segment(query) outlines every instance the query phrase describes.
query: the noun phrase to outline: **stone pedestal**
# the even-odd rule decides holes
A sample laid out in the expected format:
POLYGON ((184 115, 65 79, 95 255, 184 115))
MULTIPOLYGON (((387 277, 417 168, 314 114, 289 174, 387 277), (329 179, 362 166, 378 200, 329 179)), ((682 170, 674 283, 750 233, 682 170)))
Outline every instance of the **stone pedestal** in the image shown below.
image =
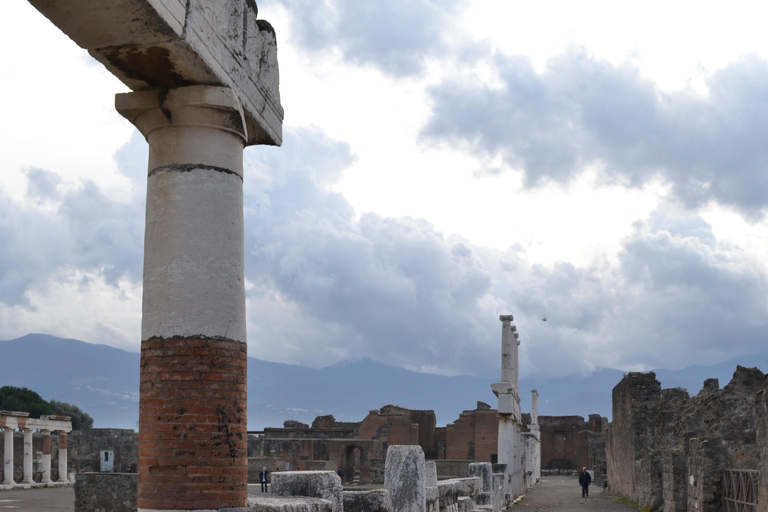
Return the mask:
POLYGON ((239 101, 229 88, 208 86, 191 86, 168 90, 152 90, 116 95, 116 106, 119 112, 138 127, 150 144, 146 216, 140 397, 138 510, 172 509, 177 510, 244 510, 247 504, 246 333, 243 263, 244 255, 242 176, 242 154, 246 139, 244 116, 239 101))
POLYGON ((385 489, 389 492, 391 512, 426 512, 426 477, 425 458, 422 448, 417 445, 393 445, 388 447, 385 466, 385 489))
POLYGON ((271 474, 271 488, 273 496, 292 497, 299 496, 313 498, 318 498, 329 501, 332 505, 332 512, 343 512, 344 505, 343 490, 341 479, 334 471, 294 471, 292 472, 275 472, 271 474))

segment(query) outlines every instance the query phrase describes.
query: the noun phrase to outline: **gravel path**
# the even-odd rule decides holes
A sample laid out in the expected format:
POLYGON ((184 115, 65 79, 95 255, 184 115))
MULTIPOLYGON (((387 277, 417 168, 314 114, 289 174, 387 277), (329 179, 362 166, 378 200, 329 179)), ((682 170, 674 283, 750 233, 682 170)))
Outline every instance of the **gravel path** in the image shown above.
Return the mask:
POLYGON ((557 476, 542 477, 538 484, 516 505, 511 509, 515 512, 532 511, 545 511, 572 512, 585 510, 604 512, 624 512, 637 509, 629 505, 618 502, 614 499, 614 495, 607 491, 603 492, 602 488, 595 486, 590 486, 590 498, 581 498, 581 490, 577 477, 557 476))

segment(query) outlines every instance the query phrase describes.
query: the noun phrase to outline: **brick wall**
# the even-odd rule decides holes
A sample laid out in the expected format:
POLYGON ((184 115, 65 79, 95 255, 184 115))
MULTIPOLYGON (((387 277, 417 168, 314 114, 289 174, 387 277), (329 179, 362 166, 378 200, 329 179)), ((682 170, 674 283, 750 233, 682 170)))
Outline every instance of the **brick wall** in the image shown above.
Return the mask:
POLYGON ((246 345, 235 341, 173 338, 169 339, 152 339, 142 342, 139 451, 138 464, 142 480, 138 488, 138 507, 152 509, 211 509, 245 507, 247 500, 246 345))

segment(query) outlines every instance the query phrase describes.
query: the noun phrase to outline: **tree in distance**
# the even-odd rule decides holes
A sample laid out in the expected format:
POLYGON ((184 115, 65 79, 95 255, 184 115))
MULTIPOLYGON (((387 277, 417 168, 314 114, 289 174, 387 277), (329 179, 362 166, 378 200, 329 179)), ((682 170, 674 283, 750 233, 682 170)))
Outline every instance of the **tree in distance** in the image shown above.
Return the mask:
POLYGON ((73 430, 91 429, 94 421, 91 416, 77 406, 64 402, 52 400, 48 403, 36 392, 23 387, 4 386, 0 388, 0 410, 9 411, 28 412, 32 418, 38 418, 42 415, 61 415, 71 417, 72 426, 73 430))
POLYGON ((24 387, 21 388, 13 386, 4 386, 0 388, 0 410, 24 412, 28 412, 32 418, 38 418, 42 415, 49 415, 54 413, 53 409, 49 403, 44 400, 38 393, 24 387))
POLYGON ((90 429, 93 427, 94 419, 87 413, 75 405, 54 400, 49 401, 56 415, 70 416, 73 430, 81 430, 90 429))

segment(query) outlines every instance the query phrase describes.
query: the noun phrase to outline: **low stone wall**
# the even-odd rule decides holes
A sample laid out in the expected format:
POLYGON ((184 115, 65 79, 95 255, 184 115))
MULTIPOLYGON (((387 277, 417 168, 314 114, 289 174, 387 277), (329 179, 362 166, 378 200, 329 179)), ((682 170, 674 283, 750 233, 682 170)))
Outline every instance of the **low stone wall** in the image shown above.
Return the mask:
POLYGON ((259 497, 248 497, 247 508, 248 512, 332 512, 333 508, 331 502, 323 499, 303 497, 298 498, 284 497, 277 498, 259 497))
POLYGON ((75 512, 137 512, 137 491, 138 475, 121 473, 81 473, 76 475, 75 490, 75 512))
POLYGON ((442 479, 465 478, 469 477, 469 465, 476 461, 466 460, 436 460, 437 475, 438 479, 442 479))
POLYGON ((334 471, 297 471, 274 473, 271 480, 272 484, 271 490, 274 497, 306 497, 319 498, 331 502, 333 512, 343 512, 343 491, 341 479, 334 471))
POLYGON ((343 505, 345 511, 352 512, 389 512, 390 506, 388 492, 383 489, 365 491, 343 491, 343 505))

